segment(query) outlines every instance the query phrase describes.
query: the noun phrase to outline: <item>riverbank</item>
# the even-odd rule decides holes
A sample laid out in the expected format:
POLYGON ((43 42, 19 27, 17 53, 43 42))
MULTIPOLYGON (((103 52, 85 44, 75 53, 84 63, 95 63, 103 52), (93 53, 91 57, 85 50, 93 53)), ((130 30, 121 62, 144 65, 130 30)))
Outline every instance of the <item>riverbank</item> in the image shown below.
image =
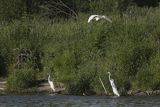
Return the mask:
MULTIPOLYGON (((50 94, 57 95, 68 95, 68 96, 72 94, 68 94, 61 92, 63 93, 54 93, 43 88, 43 90, 38 90, 40 91, 36 90, 36 92, 32 92, 34 91, 31 89, 30 93, 28 88, 28 90, 21 92, 16 93, 18 92, 8 92, 5 90, 1 91, 3 90, 0 90, 0 95, 37 95, 35 94, 42 95, 52 95, 50 94)), ((160 90, 154 90, 156 91, 152 91, 138 92, 134 92, 130 93, 130 92, 131 91, 127 92, 127 94, 123 95, 120 96, 160 96, 160 90)), ((99 93, 95 95, 96 94, 92 95, 88 95, 82 94, 83 95, 78 95, 76 96, 113 96, 113 94, 112 93, 108 93, 107 95, 106 94, 102 92, 101 94, 99 93)))
POLYGON ((0 41, 0 74, 7 75, 7 86, 8 90, 35 92, 34 93, 44 92, 49 89, 41 87, 39 91, 36 80, 47 79, 49 73, 51 75, 51 79, 56 82, 63 82, 67 87, 67 94, 76 95, 93 95, 97 93, 103 94, 104 90, 99 80, 99 76, 104 83, 104 85, 109 93, 108 95, 112 95, 112 90, 108 78, 107 72, 111 72, 111 78, 113 78, 116 86, 123 95, 127 95, 127 90, 134 90, 128 92, 131 95, 147 94, 147 95, 159 93, 158 91, 152 92, 148 91, 143 93, 144 90, 160 90, 160 42, 160 7, 152 8, 143 8, 133 7, 123 13, 115 13, 109 14, 104 12, 103 14, 108 16, 112 20, 112 24, 104 20, 88 22, 87 21, 91 14, 87 13, 78 15, 76 20, 72 19, 65 20, 61 19, 57 20, 52 20, 36 17, 26 17, 8 22, 5 21, 0 24, 0 35, 2 35, 0 41), (133 91, 135 90, 141 90, 139 91, 133 91))
POLYGON ((4 78, 0 78, 0 95, 2 95, 6 93, 7 86, 6 85, 7 83, 5 79, 4 78))
POLYGON ((59 83, 58 81, 58 83, 54 83, 54 86, 56 90, 54 93, 52 89, 51 89, 47 80, 43 80, 37 81, 37 83, 36 87, 26 88, 28 89, 14 90, 7 90, 7 81, 3 80, 1 80, 0 83, 0 95, 15 94, 23 94, 21 95, 26 94, 46 94, 59 93, 63 93, 64 90, 65 92, 65 88, 63 83, 59 83))
MULTIPOLYGON (((35 87, 21 90, 22 91, 17 91, 17 92, 15 91, 9 92, 6 87, 6 81, 2 81, 4 82, 0 82, 0 95, 28 95, 43 94, 45 95, 50 94, 56 94, 65 95, 69 95, 71 94, 66 94, 68 93, 64 92, 65 90, 64 85, 61 84, 63 83, 55 83, 57 84, 56 86, 62 85, 61 86, 61 88, 57 88, 57 92, 55 93, 52 91, 48 83, 48 82, 45 81, 40 83, 38 86, 39 87, 35 87), (62 87, 63 85, 63 89, 62 87)), ((127 91, 125 94, 121 94, 121 96, 159 96, 160 94, 160 90, 154 90, 142 91, 138 90, 136 91, 131 90, 127 91)), ((93 94, 95 97, 95 95, 98 96, 113 96, 113 93, 107 92, 108 93, 101 92, 97 92, 99 93, 94 92, 97 94, 93 94)), ((92 96, 92 94, 91 95, 88 95, 84 93, 80 94, 83 96, 92 96)))

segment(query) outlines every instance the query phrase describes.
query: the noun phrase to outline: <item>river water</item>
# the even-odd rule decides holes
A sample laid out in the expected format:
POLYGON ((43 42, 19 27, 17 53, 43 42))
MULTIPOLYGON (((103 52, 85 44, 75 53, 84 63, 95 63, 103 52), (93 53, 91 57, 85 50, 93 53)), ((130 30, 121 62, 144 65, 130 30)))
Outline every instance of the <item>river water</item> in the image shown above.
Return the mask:
POLYGON ((152 96, 142 97, 144 96, 138 97, 117 97, 99 96, 74 96, 56 95, 29 95, 27 96, 0 96, 0 107, 160 107, 160 96, 152 96))

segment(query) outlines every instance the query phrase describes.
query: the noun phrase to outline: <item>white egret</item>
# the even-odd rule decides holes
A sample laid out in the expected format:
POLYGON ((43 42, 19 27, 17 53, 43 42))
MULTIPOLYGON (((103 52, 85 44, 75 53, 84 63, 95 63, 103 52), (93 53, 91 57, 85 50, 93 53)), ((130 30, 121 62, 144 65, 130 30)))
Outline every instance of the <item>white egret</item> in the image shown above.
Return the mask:
POLYGON ((50 86, 54 93, 56 91, 53 81, 50 80, 50 73, 48 77, 48 82, 50 86))
POLYGON ((113 79, 111 77, 110 78, 111 74, 112 73, 108 72, 109 75, 109 80, 112 87, 113 92, 116 96, 120 96, 120 95, 117 89, 113 79))
POLYGON ((94 19, 97 21, 101 19, 104 19, 110 22, 111 23, 112 23, 111 18, 110 20, 107 16, 103 15, 91 15, 88 20, 88 24, 89 23, 94 19))

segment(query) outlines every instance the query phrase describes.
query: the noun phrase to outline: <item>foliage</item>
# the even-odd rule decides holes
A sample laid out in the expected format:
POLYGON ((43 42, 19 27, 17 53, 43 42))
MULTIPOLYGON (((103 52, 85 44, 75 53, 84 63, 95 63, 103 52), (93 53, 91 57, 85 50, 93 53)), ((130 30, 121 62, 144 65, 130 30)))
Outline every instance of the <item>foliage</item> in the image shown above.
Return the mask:
POLYGON ((23 14, 26 14, 24 12, 26 7, 25 4, 26 3, 22 1, 24 0, 1 0, 0 3, 0 15, 1 15, 0 19, 4 20, 8 20, 20 18, 23 14))
MULTIPOLYGON (((110 71, 117 87, 122 92, 134 89, 136 90, 159 89, 159 68, 158 64, 160 59, 159 56, 160 30, 160 12, 159 7, 153 8, 141 8, 134 6, 129 6, 123 14, 119 13, 119 10, 113 9, 112 15, 105 11, 101 11, 100 13, 108 14, 108 17, 112 18, 113 23, 109 23, 103 20, 96 22, 94 21, 88 24, 87 21, 89 13, 79 13, 77 20, 69 19, 67 21, 62 19, 56 20, 50 20, 47 18, 40 18, 37 16, 30 18, 28 17, 10 22, 3 21, 0 25, 0 33, 1 37, 0 42, 0 61, 1 65, 0 68, 1 72, 8 73, 8 85, 9 89, 21 89, 33 86, 36 78, 35 74, 38 75, 39 79, 46 78, 46 73, 51 73, 55 81, 59 81, 66 84, 68 93, 74 94, 78 94, 104 91, 99 81, 99 77, 101 77, 108 91, 111 92, 111 88, 108 79, 107 71, 110 71), (31 59, 24 68, 17 69, 13 68, 17 61, 16 56, 19 51, 24 48, 30 49, 32 52, 31 59), (34 72, 37 70, 42 72, 34 72)), ((92 4, 92 6, 96 6, 98 13, 101 7, 100 6, 92 4)), ((109 3, 113 3, 108 1, 109 3)), ((105 6, 101 8, 107 7, 105 6)))
POLYGON ((7 80, 8 88, 8 90, 13 91, 20 90, 34 86, 36 82, 36 72, 32 69, 19 69, 21 70, 12 71, 7 80))
POLYGON ((118 12, 123 12, 127 10, 127 8, 133 5, 136 5, 141 7, 145 6, 143 7, 156 7, 158 6, 160 1, 158 0, 142 0, 144 1, 138 0, 1 0, 0 3, 0 11, 1 17, 0 15, 0 20, 10 20, 23 18, 28 17, 34 17, 34 15, 51 19, 57 19, 62 18, 66 19, 71 18, 77 18, 77 14, 81 13, 81 12, 85 13, 102 14, 110 14, 118 12))

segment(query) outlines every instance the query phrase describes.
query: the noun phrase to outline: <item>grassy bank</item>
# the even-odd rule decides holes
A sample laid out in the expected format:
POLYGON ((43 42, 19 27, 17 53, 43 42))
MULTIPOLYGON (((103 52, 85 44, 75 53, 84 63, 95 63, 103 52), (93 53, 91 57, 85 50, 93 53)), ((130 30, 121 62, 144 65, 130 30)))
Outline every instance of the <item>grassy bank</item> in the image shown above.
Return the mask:
POLYGON ((84 93, 88 94, 93 93, 99 93, 104 92, 102 87, 98 78, 101 77, 106 87, 108 92, 112 92, 108 77, 107 72, 111 72, 118 89, 122 94, 130 90, 139 90, 143 91, 148 90, 156 90, 160 89, 160 53, 160 8, 129 8, 124 14, 107 14, 113 20, 112 24, 104 21, 94 22, 88 24, 87 20, 90 14, 79 14, 77 20, 61 20, 61 21, 41 19, 36 17, 32 19, 24 18, 18 20, 14 20, 10 22, 1 22, 0 27, 0 71, 2 75, 7 73, 8 79, 8 86, 9 90, 17 90, 29 87, 34 86, 37 79, 47 79, 47 73, 50 73, 55 81, 63 82, 67 88, 67 93, 76 94, 80 94, 84 93), (24 62, 20 63, 20 67, 16 68, 18 61, 17 56, 21 49, 29 49, 31 53, 24 62), (32 76, 28 75, 32 73, 32 76))

